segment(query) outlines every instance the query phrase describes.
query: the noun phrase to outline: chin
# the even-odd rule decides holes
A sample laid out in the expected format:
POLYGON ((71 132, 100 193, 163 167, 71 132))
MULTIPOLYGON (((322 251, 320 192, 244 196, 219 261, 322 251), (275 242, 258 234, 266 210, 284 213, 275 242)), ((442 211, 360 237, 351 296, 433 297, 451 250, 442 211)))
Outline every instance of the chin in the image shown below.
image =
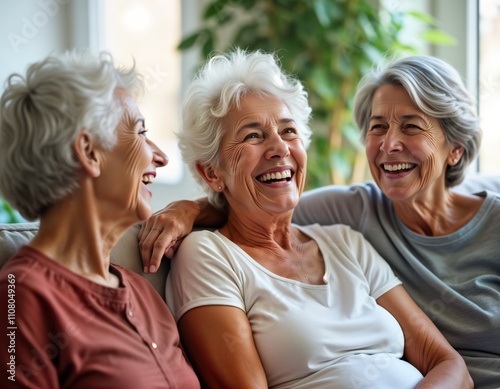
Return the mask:
POLYGON ((396 188, 392 187, 394 188, 381 188, 383 193, 392 201, 404 201, 410 197, 408 190, 404 188, 396 188))
POLYGON ((138 209, 136 215, 137 213, 138 222, 141 222, 147 220, 152 214, 152 210, 150 206, 144 207, 143 205, 141 208, 141 205, 138 209))

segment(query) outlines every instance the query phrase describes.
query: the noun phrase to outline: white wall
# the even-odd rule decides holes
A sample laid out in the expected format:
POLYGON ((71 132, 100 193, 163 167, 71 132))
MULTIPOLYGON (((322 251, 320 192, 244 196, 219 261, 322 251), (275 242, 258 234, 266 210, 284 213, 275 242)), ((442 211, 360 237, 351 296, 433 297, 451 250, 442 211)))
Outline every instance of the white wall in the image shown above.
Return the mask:
POLYGON ((27 63, 40 59, 51 51, 64 49, 68 45, 67 22, 67 5, 60 5, 56 0, 20 0, 16 1, 0 0, 0 77, 3 91, 3 82, 10 73, 24 70, 27 63))

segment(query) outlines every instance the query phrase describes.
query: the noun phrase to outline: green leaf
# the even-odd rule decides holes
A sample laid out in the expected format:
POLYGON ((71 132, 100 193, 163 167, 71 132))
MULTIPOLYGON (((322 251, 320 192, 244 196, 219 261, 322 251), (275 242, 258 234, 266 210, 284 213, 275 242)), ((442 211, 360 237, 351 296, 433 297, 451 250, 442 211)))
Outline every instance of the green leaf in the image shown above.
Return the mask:
POLYGON ((332 83, 329 70, 321 67, 317 67, 313 69, 312 76, 313 87, 316 93, 317 93, 323 98, 329 100, 334 97, 334 91, 332 87, 332 83))
POLYGON ((435 29, 432 29, 421 32, 420 36, 426 41, 433 44, 446 45, 456 45, 456 40, 450 35, 442 31, 435 29))
POLYGON ((202 53, 205 58, 207 58, 211 56, 214 51, 215 47, 214 46, 214 36, 213 34, 210 30, 207 34, 206 39, 202 46, 202 53))
POLYGON ((207 20, 215 16, 223 9, 224 5, 222 2, 218 1, 214 1, 207 6, 203 15, 203 19, 207 20))
POLYGON ((185 50, 195 45, 199 38, 201 34, 198 30, 197 32, 194 33, 181 40, 177 47, 178 50, 185 50))
POLYGON ((434 18, 430 15, 429 14, 417 11, 407 11, 406 14, 414 18, 430 25, 434 26, 437 24, 435 18, 434 18))
POLYGON ((314 9, 316 16, 318 20, 322 26, 327 27, 330 25, 331 21, 327 12, 324 1, 322 0, 314 0, 314 9))
POLYGON ((25 222, 26 220, 4 200, 0 198, 0 223, 18 223, 25 222))

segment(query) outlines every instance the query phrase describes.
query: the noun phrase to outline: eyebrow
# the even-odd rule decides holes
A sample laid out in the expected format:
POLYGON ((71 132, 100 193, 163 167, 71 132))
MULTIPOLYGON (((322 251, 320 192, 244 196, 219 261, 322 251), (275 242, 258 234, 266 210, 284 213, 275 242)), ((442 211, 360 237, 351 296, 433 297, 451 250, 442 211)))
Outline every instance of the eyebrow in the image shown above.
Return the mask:
POLYGON ((142 127, 145 127, 145 119, 143 118, 139 118, 134 122, 134 126, 135 128, 138 124, 142 124, 142 127))
MULTIPOLYGON (((255 121, 257 122, 253 122, 247 123, 243 125, 237 129, 237 132, 239 132, 243 130, 248 128, 253 129, 262 127, 262 124, 263 123, 255 121)), ((295 120, 291 118, 283 118, 278 121, 278 124, 284 124, 295 123, 295 120)))
MULTIPOLYGON (((424 121, 425 121, 423 117, 419 115, 415 114, 411 114, 409 115, 404 115, 403 114, 402 119, 406 120, 417 119, 424 121)), ((370 117, 370 121, 375 120, 382 120, 386 119, 385 116, 379 115, 374 115, 370 117)))

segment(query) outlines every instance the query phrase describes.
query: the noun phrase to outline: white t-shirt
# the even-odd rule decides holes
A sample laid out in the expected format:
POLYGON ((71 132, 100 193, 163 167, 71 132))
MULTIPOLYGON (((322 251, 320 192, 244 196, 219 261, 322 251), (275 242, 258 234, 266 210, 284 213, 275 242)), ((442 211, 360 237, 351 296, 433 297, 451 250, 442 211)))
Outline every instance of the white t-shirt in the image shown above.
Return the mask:
MULTIPOLYGON (((269 388, 399 388, 414 388, 422 378, 419 371, 403 360, 404 338, 399 324, 388 312, 376 303, 376 299, 400 283, 386 263, 360 234, 343 225, 326 226, 312 225, 298 228, 317 242, 325 262, 325 285, 311 285, 276 275, 251 258, 235 244, 218 232, 202 231, 192 233, 185 238, 172 264, 166 287, 166 300, 178 321, 185 312, 196 307, 210 305, 229 305, 242 309, 248 317, 257 349, 265 370, 269 388)), ((228 348, 238 339, 228 337, 228 348)))

